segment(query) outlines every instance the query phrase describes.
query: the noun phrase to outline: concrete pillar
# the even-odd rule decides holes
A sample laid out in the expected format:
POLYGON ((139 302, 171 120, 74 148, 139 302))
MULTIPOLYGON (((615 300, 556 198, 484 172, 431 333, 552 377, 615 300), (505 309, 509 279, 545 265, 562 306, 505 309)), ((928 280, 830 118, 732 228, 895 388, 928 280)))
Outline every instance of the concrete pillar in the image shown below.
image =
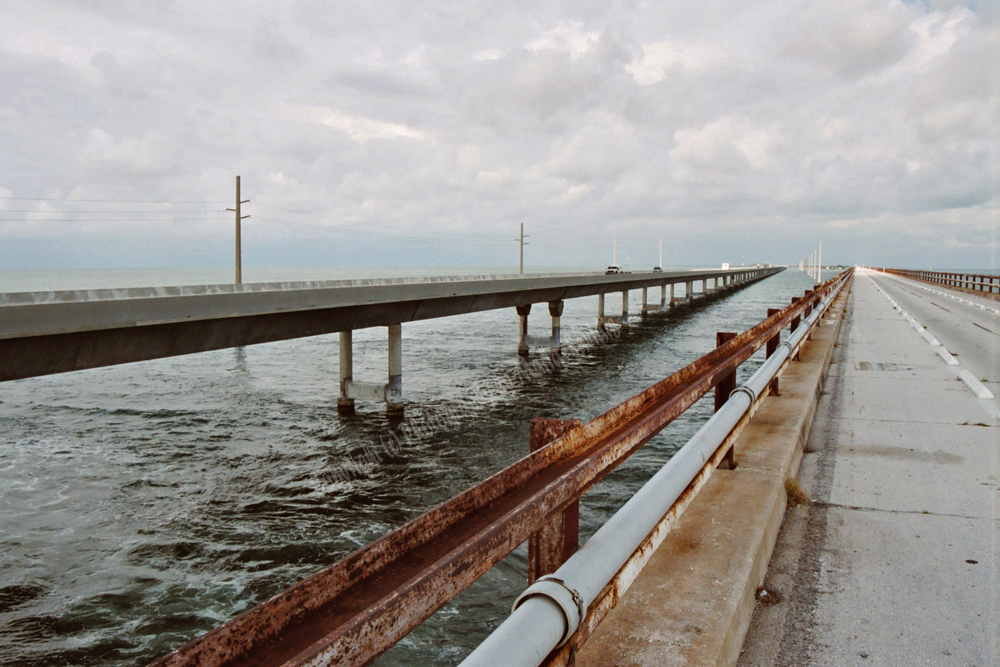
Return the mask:
POLYGON ((561 316, 564 306, 564 301, 559 301, 549 302, 548 306, 550 315, 552 319, 552 334, 551 349, 558 351, 561 343, 561 316))
POLYGON ((622 306, 621 325, 622 329, 626 329, 629 328, 629 315, 628 306, 629 304, 628 291, 626 290, 622 292, 623 305, 622 306))
MULTIPOLYGON (((668 302, 667 299, 667 287, 665 284, 661 286, 661 292, 660 307, 661 311, 666 310, 668 302)), ((672 284, 671 286, 671 300, 672 298, 672 284)))
POLYGON ((402 417, 404 410, 402 392, 402 359, 401 324, 393 324, 388 326, 388 382, 385 389, 385 397, 388 415, 402 417))
POLYGON ((598 328, 604 330, 605 300, 605 294, 598 294, 598 328))
POLYGON ((339 375, 340 395, 337 403, 338 413, 344 415, 351 415, 355 413, 355 399, 347 397, 346 383, 353 380, 353 366, 352 331, 341 331, 339 345, 339 375))
POLYGON ((685 299, 688 303, 692 302, 692 298, 693 288, 694 281, 687 281, 686 284, 685 299))
POLYGON ((675 296, 675 284, 671 283, 669 286, 669 302, 672 309, 674 304, 675 296))
POLYGON ((528 326, 528 318, 531 308, 531 303, 525 305, 517 306, 516 310, 519 317, 519 333, 518 354, 526 357, 529 353, 528 326))
POLYGON ((644 316, 647 310, 648 296, 648 287, 642 287, 642 305, 641 314, 644 316))

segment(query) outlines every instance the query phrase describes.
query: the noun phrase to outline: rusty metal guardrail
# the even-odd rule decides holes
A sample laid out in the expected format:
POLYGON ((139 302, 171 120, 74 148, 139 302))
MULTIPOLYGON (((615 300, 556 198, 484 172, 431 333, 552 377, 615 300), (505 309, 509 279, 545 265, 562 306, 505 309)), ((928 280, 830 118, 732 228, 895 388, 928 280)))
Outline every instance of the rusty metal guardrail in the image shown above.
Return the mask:
POLYGON ((977 274, 962 272, 948 272, 898 269, 884 268, 880 270, 886 273, 970 291, 996 295, 1000 293, 1000 275, 977 274))
MULTIPOLYGON (((529 538, 529 574, 533 579, 555 570, 575 550, 576 504, 580 496, 709 391, 725 392, 733 384, 736 368, 765 345, 769 354, 777 347, 781 331, 789 325, 794 331, 830 291, 841 288, 850 271, 818 286, 780 311, 768 310, 768 318, 738 336, 721 336, 715 350, 586 424, 562 421, 533 424, 532 454, 334 564, 153 663, 157 667, 301 666, 326 664, 363 665, 377 657, 529 538)), ((603 597, 594 604, 610 609, 616 601, 603 597)))
POLYGON ((626 590, 670 530, 674 522, 715 469, 772 387, 775 380, 793 357, 839 292, 829 293, 799 329, 789 335, 746 382, 726 393, 721 404, 717 386, 717 412, 639 490, 551 575, 540 578, 519 596, 509 617, 461 663, 461 667, 531 667, 572 663, 572 653, 588 639, 590 633, 626 590))

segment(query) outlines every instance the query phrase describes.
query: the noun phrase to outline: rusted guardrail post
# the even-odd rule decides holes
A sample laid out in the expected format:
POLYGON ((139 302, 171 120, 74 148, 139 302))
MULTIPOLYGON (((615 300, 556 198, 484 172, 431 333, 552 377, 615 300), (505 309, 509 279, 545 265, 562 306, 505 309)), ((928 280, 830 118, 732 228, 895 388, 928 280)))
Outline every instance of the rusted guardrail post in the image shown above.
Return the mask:
MULTIPOLYGON (((540 577, 555 572, 579 547, 579 500, 573 502, 546 524, 528 538, 528 585, 540 577)), ((556 419, 534 418, 529 421, 529 446, 531 452, 535 452, 581 424, 581 420, 577 419, 562 420, 556 419)))
MULTIPOLYGON (((814 307, 814 303, 810 303, 805 309, 802 315, 803 318, 808 318, 812 313, 814 307)), ((817 293, 817 290, 806 290, 803 298, 809 300, 811 296, 817 293)), ((811 330, 807 334, 805 340, 812 340, 811 330)), ((815 326, 819 326, 820 322, 817 320, 815 326)))
MULTIPOLYGON (((728 374, 719 381, 715 388, 714 405, 715 412, 718 412, 728 400, 731 394, 736 388, 736 371, 735 368, 728 374)), ((720 467, 731 470, 736 467, 734 457, 734 447, 731 446, 720 463, 720 467)), ((717 332, 716 337, 716 346, 720 347, 737 336, 735 332, 717 332)))
MULTIPOLYGON (((770 339, 766 342, 766 358, 771 357, 776 351, 780 342, 780 330, 770 339)), ((769 383, 769 390, 772 395, 776 396, 780 396, 779 379, 777 376, 769 383)), ((775 308, 767 308, 767 316, 770 317, 780 312, 781 309, 775 308)))
MULTIPOLYGON (((801 315, 797 315, 791 320, 790 327, 790 333, 795 332, 800 324, 801 320, 801 315)), ((792 357, 791 361, 797 361, 799 358, 798 352, 796 350, 796 354, 792 357)), ((796 303, 801 299, 794 297, 791 300, 792 304, 796 303)))

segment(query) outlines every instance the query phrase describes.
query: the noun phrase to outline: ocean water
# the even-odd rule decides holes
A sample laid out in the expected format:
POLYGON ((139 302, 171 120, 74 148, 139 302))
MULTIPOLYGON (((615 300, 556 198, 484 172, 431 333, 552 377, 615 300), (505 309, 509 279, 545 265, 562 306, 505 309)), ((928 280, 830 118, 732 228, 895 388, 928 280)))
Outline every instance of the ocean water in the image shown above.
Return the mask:
MULTIPOLYGON (((360 403, 353 418, 337 415, 338 337, 331 335, 4 383, 0 391, 0 665, 144 665, 351 552, 526 455, 530 417, 590 419, 711 350, 717 331, 742 331, 813 284, 801 271, 789 270, 711 302, 641 319, 641 293, 631 293, 632 329, 607 343, 594 342, 597 297, 565 302, 562 364, 528 381, 496 382, 516 376, 517 316, 507 309, 403 325, 403 379, 407 424, 432 426, 392 455, 344 479, 337 471, 391 434, 382 404, 360 403)), ((523 546, 375 663, 381 665, 456 664, 505 618, 514 598, 525 586, 526 550, 523 546)), ((587 494, 581 502, 581 533, 584 540, 677 450, 712 413, 709 395, 587 494)), ((231 279, 223 270, 0 272, 0 292, 66 288, 212 283, 231 279)), ((355 379, 382 382, 386 374, 386 332, 375 329, 354 332, 355 379)), ((428 273, 421 271, 247 271, 246 281, 321 279, 428 273)), ((540 304, 532 312, 531 333, 544 336, 550 324, 546 308, 540 304)), ((759 354, 739 369, 745 378, 761 363, 759 354)), ((621 301, 609 295, 606 312, 616 313, 621 301)))

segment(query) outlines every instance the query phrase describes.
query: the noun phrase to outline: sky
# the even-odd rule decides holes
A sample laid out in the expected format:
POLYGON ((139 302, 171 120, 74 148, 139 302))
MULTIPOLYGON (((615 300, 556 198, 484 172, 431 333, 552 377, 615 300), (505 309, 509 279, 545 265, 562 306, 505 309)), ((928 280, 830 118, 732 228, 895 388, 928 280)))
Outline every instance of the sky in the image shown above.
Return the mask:
POLYGON ((615 236, 618 263, 641 268, 662 262, 667 266, 797 262, 823 242, 823 262, 919 268, 997 268, 1000 255, 1000 29, 1000 2, 845 0, 840 1, 560 2, 331 2, 318 0, 175 2, 9 0, 0 4, 0 269, 231 266, 233 259, 235 176, 242 180, 244 266, 517 266, 519 225, 525 224, 525 270, 559 267, 601 268, 612 262, 615 236))

